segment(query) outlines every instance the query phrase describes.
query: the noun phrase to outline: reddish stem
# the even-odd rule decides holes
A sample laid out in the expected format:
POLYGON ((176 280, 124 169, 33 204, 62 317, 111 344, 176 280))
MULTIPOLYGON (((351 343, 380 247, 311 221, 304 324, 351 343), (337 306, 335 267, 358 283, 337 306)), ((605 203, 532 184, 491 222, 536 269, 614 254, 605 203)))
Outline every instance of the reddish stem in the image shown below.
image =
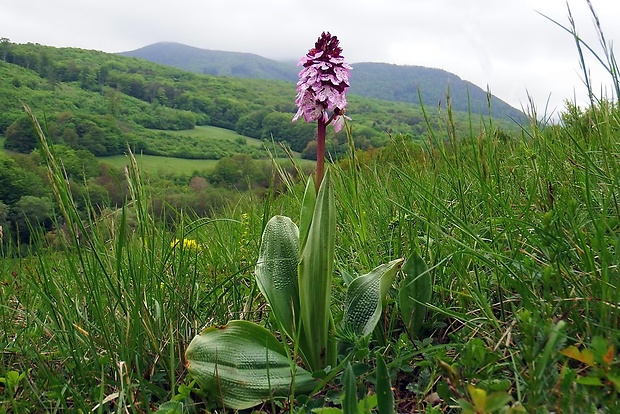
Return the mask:
POLYGON ((326 129, 327 124, 321 116, 318 120, 317 137, 317 154, 316 177, 316 192, 318 193, 324 174, 325 145, 326 129))

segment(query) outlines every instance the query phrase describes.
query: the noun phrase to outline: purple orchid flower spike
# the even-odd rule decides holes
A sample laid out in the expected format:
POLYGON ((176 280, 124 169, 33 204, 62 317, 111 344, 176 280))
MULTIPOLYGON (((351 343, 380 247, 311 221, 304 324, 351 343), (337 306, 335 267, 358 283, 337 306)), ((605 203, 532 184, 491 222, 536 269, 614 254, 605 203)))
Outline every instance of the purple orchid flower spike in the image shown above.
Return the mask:
POLYGON ((330 120, 327 110, 333 111, 332 119, 340 118, 347 104, 345 95, 349 85, 349 77, 351 68, 341 55, 342 50, 339 46, 339 40, 328 32, 323 32, 317 41, 314 48, 302 57, 298 65, 303 67, 299 74, 299 80, 297 84, 297 94, 296 103, 299 108, 292 121, 296 121, 302 115, 308 123, 322 118, 328 124, 330 120))
POLYGON ((309 50, 307 54, 300 59, 298 66, 303 66, 297 84, 297 92, 296 103, 298 110, 293 118, 294 122, 302 116, 306 122, 318 121, 317 148, 317 174, 316 187, 318 191, 324 172, 325 134, 326 125, 333 122, 334 130, 338 132, 344 128, 345 121, 351 119, 344 114, 347 103, 345 94, 349 87, 349 77, 351 68, 341 55, 342 50, 339 46, 339 40, 328 32, 323 32, 315 44, 314 48, 309 50), (332 116, 328 115, 328 111, 332 111, 332 116))

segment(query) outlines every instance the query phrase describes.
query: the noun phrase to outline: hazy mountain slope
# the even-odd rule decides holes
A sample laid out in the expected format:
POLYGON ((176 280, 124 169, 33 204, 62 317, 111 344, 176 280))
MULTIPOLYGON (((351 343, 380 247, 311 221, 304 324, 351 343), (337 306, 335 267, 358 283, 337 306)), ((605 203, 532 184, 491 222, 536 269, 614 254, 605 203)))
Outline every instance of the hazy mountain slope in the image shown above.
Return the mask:
POLYGON ((170 42, 159 42, 136 50, 118 53, 123 56, 135 57, 197 73, 221 76, 231 76, 245 78, 255 78, 296 81, 298 69, 293 65, 275 61, 253 54, 202 49, 182 44, 170 42))
MULTIPOLYGON (((352 72, 350 92, 358 95, 394 101, 414 103, 419 104, 421 99, 424 105, 430 107, 436 107, 440 105, 445 108, 447 103, 447 94, 449 90, 453 110, 488 115, 488 105, 487 92, 470 82, 463 80, 455 74, 443 70, 418 66, 403 66, 381 63, 356 63, 352 72)), ((524 114, 492 94, 491 99, 492 117, 522 119, 524 114)))
MULTIPOLYGON (((365 62, 351 64, 354 68, 351 75, 351 93, 386 100, 420 104, 419 89, 424 105, 434 107, 446 105, 446 95, 449 87, 453 110, 466 111, 471 109, 472 113, 488 115, 488 104, 486 91, 452 73, 443 70, 418 66, 401 66, 383 63, 371 63, 365 62)), ((133 51, 122 52, 121 55, 141 58, 154 62, 195 72, 223 76, 231 76, 245 78, 274 79, 295 82, 299 69, 294 64, 280 62, 252 54, 201 49, 177 43, 165 42, 153 44, 133 51)), ((522 112, 493 95, 491 99, 492 115, 497 118, 524 120, 524 116, 522 112)))

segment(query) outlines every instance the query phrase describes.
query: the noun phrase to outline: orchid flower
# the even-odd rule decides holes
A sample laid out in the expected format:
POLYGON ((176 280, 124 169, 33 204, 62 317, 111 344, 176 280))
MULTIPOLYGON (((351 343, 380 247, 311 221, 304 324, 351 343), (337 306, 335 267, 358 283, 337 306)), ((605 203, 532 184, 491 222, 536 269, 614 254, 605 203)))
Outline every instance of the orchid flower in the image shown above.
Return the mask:
POLYGON ((345 94, 349 86, 349 76, 351 68, 340 54, 342 50, 339 46, 339 40, 328 32, 323 32, 315 44, 314 48, 301 58, 297 66, 304 66, 299 75, 299 80, 297 84, 297 94, 296 103, 299 108, 292 121, 296 121, 302 114, 306 121, 310 122, 321 119, 327 124, 333 120, 337 132, 343 128, 345 118, 341 115, 347 104, 345 94), (328 110, 334 111, 331 120, 328 114, 328 110))
POLYGON ((336 133, 344 128, 345 121, 351 119, 344 115, 347 103, 345 95, 349 87, 349 77, 351 68, 341 55, 342 50, 339 46, 339 40, 328 32, 323 32, 316 42, 315 47, 309 50, 307 54, 300 59, 298 66, 303 66, 297 84, 297 92, 296 103, 298 110, 293 118, 294 122, 302 116, 306 122, 318 121, 317 142, 317 171, 316 189, 317 193, 324 173, 325 131, 327 125, 332 122, 336 133), (328 111, 332 111, 332 115, 328 115, 328 111))

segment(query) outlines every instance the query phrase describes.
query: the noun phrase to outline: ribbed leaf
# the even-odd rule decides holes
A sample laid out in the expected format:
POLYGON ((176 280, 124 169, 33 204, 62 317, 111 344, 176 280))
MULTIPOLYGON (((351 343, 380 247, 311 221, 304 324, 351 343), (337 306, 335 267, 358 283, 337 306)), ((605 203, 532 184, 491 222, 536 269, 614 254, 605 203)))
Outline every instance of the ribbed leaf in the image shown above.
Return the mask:
POLYGON ((255 269, 255 275, 259 289, 265 297, 270 305, 275 317, 282 329, 290 338, 294 337, 300 314, 299 307, 297 267, 299 252, 299 232, 297 227, 290 218, 283 216, 274 216, 267 224, 263 232, 259 256, 255 269))
POLYGON ((370 334, 374 329, 379 320, 383 306, 383 298, 385 298, 395 276, 404 259, 397 259, 388 263, 380 265, 367 274, 358 277, 352 281, 347 290, 344 315, 344 320, 346 324, 356 332, 362 335, 370 334))
POLYGON ((192 340, 186 352, 186 363, 189 372, 199 385, 217 401, 221 402, 225 407, 235 409, 247 409, 273 397, 285 397, 290 395, 294 376, 295 393, 308 393, 316 386, 316 382, 307 371, 297 366, 293 376, 291 369, 291 361, 287 355, 283 346, 272 333, 260 326, 248 321, 234 320, 224 326, 207 328, 192 340))
POLYGON ((401 285, 399 292, 399 304, 403 321, 411 337, 419 335, 425 316, 427 304, 431 300, 432 290, 432 276, 422 258, 415 252, 411 257, 409 257, 403 267, 405 278, 401 285))
MULTIPOLYGON (((300 227, 308 229, 306 242, 301 253, 298 273, 299 277, 299 294, 302 323, 302 336, 300 340, 300 348, 312 370, 324 369, 327 365, 335 366, 335 342, 333 347, 329 333, 330 325, 333 325, 330 311, 331 291, 331 280, 333 269, 335 234, 335 207, 332 180, 328 169, 318 192, 310 226, 303 222, 300 227)), ((307 215, 302 213, 302 219, 307 219, 307 215)))

